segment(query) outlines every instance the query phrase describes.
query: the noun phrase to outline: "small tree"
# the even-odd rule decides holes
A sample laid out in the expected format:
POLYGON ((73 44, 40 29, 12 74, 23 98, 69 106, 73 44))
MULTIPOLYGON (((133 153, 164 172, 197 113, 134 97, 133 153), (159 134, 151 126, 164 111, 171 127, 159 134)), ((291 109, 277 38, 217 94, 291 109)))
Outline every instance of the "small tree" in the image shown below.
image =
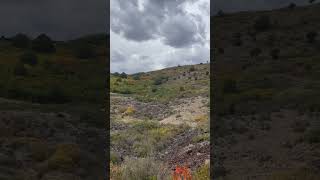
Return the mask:
POLYGON ((35 54, 32 52, 28 52, 24 53, 22 56, 21 54, 20 60, 23 64, 27 64, 33 66, 37 64, 38 63, 38 59, 36 55, 37 54, 35 54))
POLYGON ((123 72, 120 74, 120 78, 122 78, 126 79, 128 76, 125 72, 123 72))
POLYGON ((28 36, 24 34, 18 34, 12 38, 12 42, 13 46, 14 46, 18 48, 28 48, 30 46, 30 42, 31 42, 28 36))
POLYGON ((43 34, 42 34, 37 37, 37 38, 33 40, 32 45, 32 49, 39 52, 46 53, 51 53, 55 52, 55 47, 53 42, 47 35, 43 34))
POLYGON ((189 72, 194 72, 196 70, 194 66, 191 66, 189 70, 189 72))

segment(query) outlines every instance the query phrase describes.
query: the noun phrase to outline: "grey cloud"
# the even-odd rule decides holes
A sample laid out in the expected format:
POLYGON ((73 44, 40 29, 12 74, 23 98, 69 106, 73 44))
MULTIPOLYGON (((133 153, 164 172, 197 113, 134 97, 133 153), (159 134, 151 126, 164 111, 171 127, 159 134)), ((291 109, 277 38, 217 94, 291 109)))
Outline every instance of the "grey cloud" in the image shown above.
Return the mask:
POLYGON ((195 35, 197 34, 197 30, 196 25, 189 17, 185 16, 177 15, 177 16, 169 18, 165 21, 161 27, 161 34, 164 38, 164 40, 165 44, 178 48, 182 47, 186 47, 191 45, 196 42, 197 42, 197 39, 195 35))
MULTIPOLYGON (((158 38, 162 38, 167 45, 178 48, 186 47, 194 43, 202 43, 203 39, 198 37, 199 35, 199 31, 195 22, 195 19, 190 17, 191 15, 184 11, 182 7, 187 1, 183 0, 147 0, 143 1, 144 10, 139 9, 139 5, 138 0, 127 1, 121 0, 111 0, 111 30, 122 35, 129 40, 138 41, 138 42, 150 40, 158 38)), ((195 1, 191 0, 187 2, 195 1)))
POLYGON ((0 21, 2 22, 0 26, 0 35, 11 36, 20 33, 24 33, 35 36, 41 33, 45 33, 56 39, 71 39, 88 34, 101 33, 106 33, 109 25, 109 0, 54 0, 56 1, 48 0, 24 0, 20 1, 16 0, 5 0, 0 2, 0 21))

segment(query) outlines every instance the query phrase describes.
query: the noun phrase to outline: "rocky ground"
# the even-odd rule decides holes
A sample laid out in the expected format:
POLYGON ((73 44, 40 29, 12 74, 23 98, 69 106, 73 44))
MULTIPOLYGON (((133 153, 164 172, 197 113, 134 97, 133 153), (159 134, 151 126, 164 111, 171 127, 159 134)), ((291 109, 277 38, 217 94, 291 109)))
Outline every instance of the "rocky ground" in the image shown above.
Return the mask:
POLYGON ((30 104, 22 102, 2 99, 0 104, 7 103, 5 105, 20 106, 20 109, 15 108, 0 110, 0 125, 1 129, 0 136, 0 179, 7 180, 19 179, 24 180, 28 179, 37 180, 58 180, 56 179, 77 180, 104 179, 105 176, 104 171, 105 167, 103 159, 105 159, 105 129, 96 127, 86 123, 83 116, 69 112, 66 109, 58 111, 44 111, 37 109, 29 109, 33 106, 41 107, 41 105, 30 104))
MULTIPOLYGON (((151 72, 141 75, 140 79, 134 80, 129 76, 125 79, 114 80, 115 84, 110 84, 116 89, 123 87, 129 88, 125 92, 133 92, 129 94, 111 93, 111 153, 113 166, 121 170, 120 176, 110 175, 114 179, 124 179, 129 172, 126 168, 128 163, 125 159, 141 159, 150 158, 162 164, 157 166, 165 167, 169 173, 165 177, 161 177, 156 173, 157 169, 150 169, 152 176, 148 175, 149 178, 155 176, 159 179, 170 179, 173 169, 177 166, 186 166, 194 173, 199 169, 209 164, 210 160, 209 121, 209 100, 208 96, 209 82, 208 64, 201 64, 192 69, 188 66, 177 67, 151 72), (158 79, 162 76, 168 76, 167 80, 157 85, 153 85, 153 79, 158 79), (140 86, 142 86, 141 91, 134 92, 140 86), (148 96, 148 100, 143 96, 148 96), (124 83, 122 85, 116 82, 124 83)), ((143 172, 139 172, 141 178, 146 178, 143 172)), ((141 166, 139 163, 135 166, 141 166)), ((207 175, 209 169, 206 169, 207 175)), ((148 164, 151 162, 143 162, 148 164)))

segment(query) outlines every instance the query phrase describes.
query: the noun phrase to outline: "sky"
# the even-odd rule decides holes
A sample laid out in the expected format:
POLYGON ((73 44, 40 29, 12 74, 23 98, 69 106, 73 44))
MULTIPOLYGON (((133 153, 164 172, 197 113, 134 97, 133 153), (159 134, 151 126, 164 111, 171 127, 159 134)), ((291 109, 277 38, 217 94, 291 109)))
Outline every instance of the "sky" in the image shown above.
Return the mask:
POLYGON ((119 0, 110 0, 110 16, 111 64, 111 72, 125 72, 130 74, 138 72, 145 72, 179 65, 203 63, 209 61, 210 53, 210 29, 209 25, 210 21, 210 14, 214 15, 220 10, 227 12, 276 9, 288 6, 291 2, 300 5, 308 4, 308 0, 210 0, 119 0))
POLYGON ((73 39, 87 34, 104 33, 108 32, 109 12, 109 0, 0 0, 0 36, 12 36, 18 33, 24 33, 30 36, 36 36, 41 33, 45 33, 57 40, 73 39))
POLYGON ((111 0, 110 5, 111 9, 110 16, 111 72, 125 72, 130 74, 138 72, 145 72, 180 65, 202 63, 209 61, 210 37, 210 0, 115 0, 111 0))

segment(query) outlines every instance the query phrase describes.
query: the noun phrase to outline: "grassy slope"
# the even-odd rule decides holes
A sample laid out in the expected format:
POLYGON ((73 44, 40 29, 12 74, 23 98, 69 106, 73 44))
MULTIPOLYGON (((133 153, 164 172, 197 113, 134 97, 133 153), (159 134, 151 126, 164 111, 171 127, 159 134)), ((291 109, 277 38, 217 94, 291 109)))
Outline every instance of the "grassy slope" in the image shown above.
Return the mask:
MULTIPOLYGON (((36 53, 40 62, 35 66, 29 66, 25 65, 28 71, 28 76, 15 76, 13 70, 21 55, 28 50, 26 49, 21 49, 13 47, 10 41, 1 40, 0 43, 0 87, 2 97, 9 97, 10 92, 12 89, 23 92, 28 92, 29 96, 44 94, 54 88, 58 88, 74 102, 95 102, 99 101, 102 102, 100 97, 102 97, 105 89, 105 68, 100 68, 106 66, 106 52, 105 45, 102 43, 94 47, 98 56, 90 59, 80 59, 75 56, 71 42, 66 42, 64 43, 60 42, 56 44, 57 53, 49 54, 36 53)), ((21 100, 25 100, 22 96, 21 100)))
POLYGON ((201 64, 203 65, 190 66, 174 67, 152 72, 144 73, 140 74, 138 79, 133 79, 136 74, 132 75, 129 75, 127 79, 122 79, 113 75, 112 74, 110 84, 111 92, 123 94, 129 94, 143 101, 156 101, 165 102, 173 99, 179 97, 184 97, 200 95, 207 96, 209 95, 209 73, 209 64, 201 64), (155 81, 163 77, 162 84, 155 84, 155 81), (194 71, 190 72, 190 67, 195 67, 194 71))

